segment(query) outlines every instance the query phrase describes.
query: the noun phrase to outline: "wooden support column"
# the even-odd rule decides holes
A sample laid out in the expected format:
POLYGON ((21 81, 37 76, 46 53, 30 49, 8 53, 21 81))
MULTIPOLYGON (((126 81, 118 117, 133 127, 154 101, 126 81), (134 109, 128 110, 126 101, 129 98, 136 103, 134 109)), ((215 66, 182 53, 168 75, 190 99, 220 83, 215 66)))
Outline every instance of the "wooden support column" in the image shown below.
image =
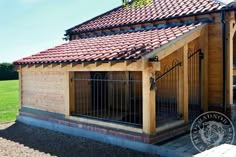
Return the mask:
MULTIPOLYGON (((155 90, 150 90, 150 86, 151 86, 150 82, 150 78, 152 77, 155 78, 155 72, 150 70, 147 65, 147 68, 144 68, 142 72, 142 81, 143 105, 143 132, 147 134, 155 134, 156 132, 156 111, 155 106, 156 108, 155 99, 155 90)), ((147 64, 148 66, 148 62, 146 60, 144 63, 144 67, 146 67, 147 64)))
POLYGON ((73 80, 74 78, 74 72, 69 72, 69 86, 70 90, 69 88, 70 104, 69 102, 70 108, 70 114, 74 112, 75 112, 75 81, 73 80))
POLYGON ((179 101, 182 101, 179 103, 183 105, 183 116, 185 123, 188 123, 188 45, 186 45, 183 47, 182 56, 181 54, 182 58, 182 64, 180 72, 181 73, 180 76, 180 81, 181 81, 179 89, 180 91, 180 96, 179 94, 180 98, 179 101))
POLYGON ((65 71, 64 78, 64 85, 65 89, 64 93, 64 97, 65 101, 64 99, 65 105, 64 103, 65 107, 64 105, 65 111, 65 115, 66 117, 70 116, 70 75, 69 77, 70 73, 69 71, 65 71))
POLYGON ((23 105, 22 100, 22 70, 20 65, 18 72, 19 82, 19 107, 21 107, 23 105))
POLYGON ((233 42, 234 32, 235 34, 233 27, 235 24, 235 16, 233 11, 228 13, 229 17, 228 15, 227 35, 226 35, 228 39, 226 42, 227 48, 227 61, 226 65, 228 70, 227 71, 227 94, 226 99, 227 105, 229 105, 233 104, 233 42))
MULTIPOLYGON (((177 97, 178 113, 182 118, 184 113, 183 108, 184 108, 183 105, 183 95, 182 97, 183 93, 182 89, 183 85, 184 82, 183 81, 182 65, 180 68, 178 83, 178 87, 180 88, 177 88, 178 97, 177 97)), ((182 60, 182 58, 183 48, 179 48, 181 49, 177 50, 178 54, 180 54, 179 59, 182 60)))
POLYGON ((201 80, 202 86, 201 99, 202 97, 201 102, 203 111, 206 112, 208 111, 208 25, 207 25, 202 29, 201 34, 199 41, 200 43, 200 47, 204 55, 204 57, 202 61, 202 76, 201 80))

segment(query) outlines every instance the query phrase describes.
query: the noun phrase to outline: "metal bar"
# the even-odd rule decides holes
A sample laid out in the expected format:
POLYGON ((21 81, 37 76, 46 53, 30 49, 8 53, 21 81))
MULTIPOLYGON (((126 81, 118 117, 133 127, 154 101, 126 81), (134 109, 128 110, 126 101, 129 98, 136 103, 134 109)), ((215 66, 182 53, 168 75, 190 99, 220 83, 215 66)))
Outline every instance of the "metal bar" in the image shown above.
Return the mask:
POLYGON ((167 71, 157 78, 156 77, 155 81, 161 80, 160 79, 170 72, 174 69, 179 66, 181 66, 181 62, 180 62, 174 66, 167 71))
POLYGON ((202 106, 201 101, 202 96, 201 98, 201 95, 202 89, 201 85, 202 75, 201 69, 202 71, 202 62, 201 64, 202 60, 201 54, 202 54, 201 50, 200 49, 199 56, 199 68, 198 66, 199 70, 199 98, 198 102, 200 106, 202 106))
MULTIPOLYGON (((125 82, 128 80, 111 80, 97 79, 84 79, 76 78, 72 78, 72 80, 78 81, 85 80, 94 81, 98 81, 111 82, 109 81, 116 82, 125 82)), ((142 82, 142 80, 129 80, 129 82, 142 82)))
POLYGON ((192 58, 194 56, 202 50, 200 49, 198 49, 198 50, 188 56, 188 59, 192 58))

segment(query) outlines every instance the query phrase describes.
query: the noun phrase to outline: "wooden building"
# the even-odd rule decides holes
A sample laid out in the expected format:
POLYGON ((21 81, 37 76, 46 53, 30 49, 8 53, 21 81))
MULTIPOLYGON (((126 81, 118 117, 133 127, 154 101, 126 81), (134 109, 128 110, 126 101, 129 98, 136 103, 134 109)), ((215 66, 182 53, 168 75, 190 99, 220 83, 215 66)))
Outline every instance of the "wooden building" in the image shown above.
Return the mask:
POLYGON ((81 24, 66 30, 66 37, 70 40, 65 43, 14 62, 19 72, 20 90, 20 112, 17 120, 22 121, 24 117, 30 117, 36 120, 48 121, 86 130, 104 133, 108 135, 118 136, 147 143, 151 143, 165 139, 187 130, 189 125, 198 115, 209 110, 214 110, 222 112, 232 117, 234 109, 233 104, 233 80, 236 48, 235 25, 235 7, 233 3, 227 6, 213 0, 184 1, 172 0, 168 1, 162 0, 153 0, 152 4, 142 7, 125 7, 121 6, 81 24))

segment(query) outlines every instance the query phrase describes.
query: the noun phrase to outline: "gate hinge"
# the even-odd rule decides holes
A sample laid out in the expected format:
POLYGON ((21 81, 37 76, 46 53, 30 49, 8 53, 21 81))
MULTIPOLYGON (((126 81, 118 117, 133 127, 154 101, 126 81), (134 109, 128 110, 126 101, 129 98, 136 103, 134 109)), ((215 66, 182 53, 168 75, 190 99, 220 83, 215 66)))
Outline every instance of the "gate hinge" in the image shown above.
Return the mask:
POLYGON ((151 87, 150 85, 150 90, 156 90, 155 79, 152 77, 150 77, 150 83, 151 87))
POLYGON ((205 53, 201 52, 199 54, 200 59, 204 59, 204 54, 205 53))

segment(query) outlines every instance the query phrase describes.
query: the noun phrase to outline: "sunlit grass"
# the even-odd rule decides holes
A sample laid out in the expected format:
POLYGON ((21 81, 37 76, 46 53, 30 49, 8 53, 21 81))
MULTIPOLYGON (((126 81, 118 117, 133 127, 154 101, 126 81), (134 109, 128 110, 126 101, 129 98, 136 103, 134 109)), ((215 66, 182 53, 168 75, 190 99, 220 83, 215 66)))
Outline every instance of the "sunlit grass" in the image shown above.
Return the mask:
POLYGON ((16 115, 18 112, 19 97, 18 92, 18 80, 12 80, 10 81, 0 81, 0 123, 6 122, 13 121, 16 119, 16 115))

